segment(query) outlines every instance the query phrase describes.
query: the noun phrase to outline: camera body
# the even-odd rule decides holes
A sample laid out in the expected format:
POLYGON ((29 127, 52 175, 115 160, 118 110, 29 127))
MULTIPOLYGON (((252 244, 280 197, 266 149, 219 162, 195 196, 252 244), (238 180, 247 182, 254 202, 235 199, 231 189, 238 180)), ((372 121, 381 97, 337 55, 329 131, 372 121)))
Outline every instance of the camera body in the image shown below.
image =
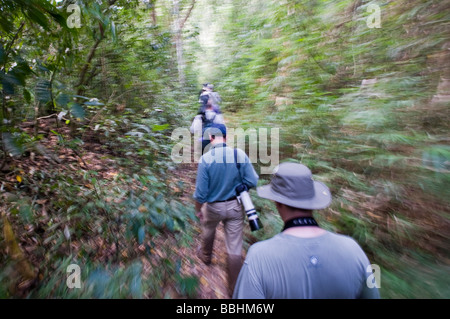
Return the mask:
POLYGON ((248 192, 248 188, 246 184, 241 184, 236 187, 237 198, 238 200, 243 206, 248 219, 251 230, 251 231, 255 231, 258 230, 263 227, 263 226, 258 216, 250 196, 248 192))

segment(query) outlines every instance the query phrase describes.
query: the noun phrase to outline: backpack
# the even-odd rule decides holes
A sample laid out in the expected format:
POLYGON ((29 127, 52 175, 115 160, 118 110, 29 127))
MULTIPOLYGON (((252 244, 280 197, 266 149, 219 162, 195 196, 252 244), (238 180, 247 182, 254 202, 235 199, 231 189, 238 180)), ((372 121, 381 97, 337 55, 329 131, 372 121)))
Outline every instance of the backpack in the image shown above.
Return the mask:
POLYGON ((208 92, 206 91, 201 94, 199 98, 200 107, 199 109, 199 113, 204 113, 205 109, 207 108, 207 104, 210 99, 211 99, 211 103, 215 112, 220 113, 221 113, 220 106, 221 99, 218 93, 216 92, 208 92))
POLYGON ((217 115, 217 113, 213 111, 207 111, 204 113, 202 115, 202 134, 204 134, 207 128, 208 128, 213 124, 215 119, 217 115), (208 117, 206 116, 206 112, 213 112, 214 113, 212 117, 208 117))

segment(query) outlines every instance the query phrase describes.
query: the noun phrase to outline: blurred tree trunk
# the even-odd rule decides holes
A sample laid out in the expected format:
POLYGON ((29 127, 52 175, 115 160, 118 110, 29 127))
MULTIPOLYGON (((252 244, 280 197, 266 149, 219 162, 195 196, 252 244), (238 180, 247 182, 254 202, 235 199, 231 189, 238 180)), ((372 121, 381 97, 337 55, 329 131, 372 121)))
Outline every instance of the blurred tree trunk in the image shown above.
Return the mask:
POLYGON ((195 5, 196 0, 192 1, 191 5, 183 19, 181 19, 180 10, 180 0, 173 0, 173 13, 175 17, 174 23, 175 43, 177 59, 178 75, 178 79, 181 86, 184 86, 186 81, 184 72, 185 68, 184 54, 183 49, 183 41, 182 34, 184 26, 192 11, 195 5))
POLYGON ((96 41, 90 51, 88 55, 85 63, 80 73, 79 77, 79 81, 76 86, 77 87, 78 87, 77 91, 77 95, 83 95, 84 93, 84 86, 86 82, 85 80, 86 78, 86 74, 93 58, 97 49, 98 45, 99 45, 103 38, 103 29, 104 28, 100 27, 101 32, 101 36, 96 41))
MULTIPOLYGON (((87 72, 95 55, 97 49, 99 45, 105 37, 105 31, 103 26, 103 22, 99 22, 98 24, 98 28, 99 34, 86 59, 86 61, 81 71, 79 76, 79 80, 75 87, 77 87, 77 95, 83 95, 84 93, 84 87, 88 81, 87 80, 86 78, 87 72)), ((110 6, 114 5, 117 1, 118 0, 109 0, 108 4, 110 6)))
POLYGON ((153 26, 156 26, 157 24, 156 7, 156 0, 155 0, 151 1, 152 10, 151 13, 152 22, 153 26))

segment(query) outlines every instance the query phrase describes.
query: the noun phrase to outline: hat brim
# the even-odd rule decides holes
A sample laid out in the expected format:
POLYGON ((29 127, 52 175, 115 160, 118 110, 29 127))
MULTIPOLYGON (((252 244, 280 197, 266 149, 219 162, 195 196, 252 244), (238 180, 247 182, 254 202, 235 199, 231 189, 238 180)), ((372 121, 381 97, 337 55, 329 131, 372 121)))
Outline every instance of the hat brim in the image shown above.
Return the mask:
POLYGON ((297 208, 310 210, 323 209, 329 206, 332 198, 328 187, 324 184, 318 181, 314 181, 315 196, 311 198, 307 199, 289 198, 282 195, 273 191, 271 185, 266 185, 257 187, 257 193, 260 197, 272 200, 289 206, 297 208))

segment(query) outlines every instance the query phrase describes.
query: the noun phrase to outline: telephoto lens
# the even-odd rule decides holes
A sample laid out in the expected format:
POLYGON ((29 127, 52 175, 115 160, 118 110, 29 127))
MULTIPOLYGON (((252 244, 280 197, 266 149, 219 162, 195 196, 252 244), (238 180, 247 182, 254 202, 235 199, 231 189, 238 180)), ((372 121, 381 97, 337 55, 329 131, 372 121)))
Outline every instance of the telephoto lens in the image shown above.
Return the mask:
POLYGON ((238 199, 240 203, 242 203, 243 206, 248 219, 251 230, 251 231, 255 231, 258 230, 263 227, 263 226, 258 216, 253 204, 250 196, 247 191, 248 189, 246 185, 242 184, 236 187, 236 191, 238 195, 238 199))

